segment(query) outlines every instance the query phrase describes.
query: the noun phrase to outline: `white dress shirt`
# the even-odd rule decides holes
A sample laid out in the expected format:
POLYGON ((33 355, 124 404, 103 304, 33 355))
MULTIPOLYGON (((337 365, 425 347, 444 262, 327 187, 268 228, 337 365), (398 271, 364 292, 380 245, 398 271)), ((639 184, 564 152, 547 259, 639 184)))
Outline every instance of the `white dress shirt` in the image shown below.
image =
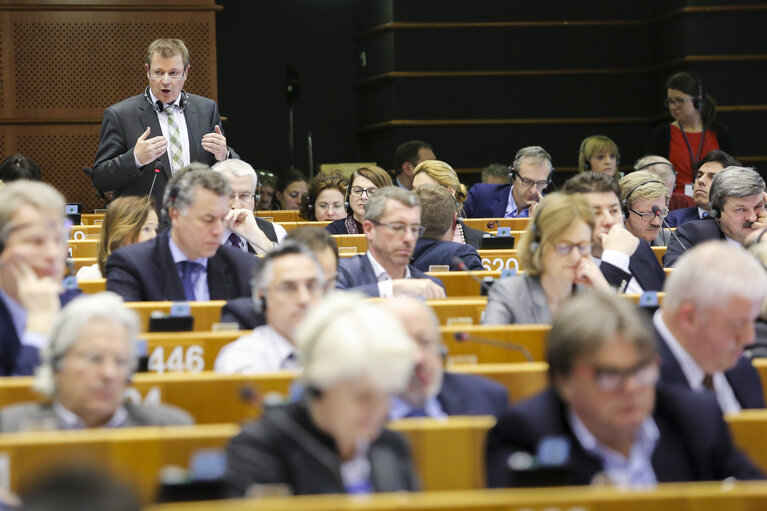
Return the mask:
MULTIPOLYGON (((383 298, 389 298, 393 297, 393 289, 392 278, 383 267, 377 261, 369 249, 366 254, 375 274, 378 284, 379 295, 383 298)), ((408 264, 405 269, 405 278, 412 278, 408 264)))
POLYGON ((619 290, 626 293, 639 294, 643 293, 643 289, 631 272, 629 267, 630 261, 630 256, 624 253, 614 250, 607 249, 603 251, 601 259, 594 257, 593 258, 597 265, 600 266, 602 261, 606 262, 615 266, 623 271, 632 275, 624 290, 619 290))
MULTIPOLYGON (((178 104, 180 99, 180 95, 173 104, 163 104, 164 110, 161 112, 155 112, 157 116, 162 131, 161 135, 165 137, 168 142, 168 151, 171 151, 168 123, 168 115, 169 109, 173 109, 174 119, 179 128, 182 150, 182 160, 183 166, 189 165, 191 160, 190 153, 190 146, 188 130, 185 115, 178 108, 178 104)), ((152 92, 150 86, 149 94, 153 103, 159 101, 152 92)), ((150 133, 147 138, 149 139, 160 135, 159 133, 150 133)), ((142 166, 140 163, 134 154, 134 160, 138 168, 142 166)), ((169 153, 169 160, 171 155, 169 153)))
POLYGON ((224 346, 219 352, 214 364, 214 371, 222 373, 260 374, 284 370, 298 369, 295 347, 291 342, 267 324, 254 329, 250 334, 239 338, 235 341, 224 346))

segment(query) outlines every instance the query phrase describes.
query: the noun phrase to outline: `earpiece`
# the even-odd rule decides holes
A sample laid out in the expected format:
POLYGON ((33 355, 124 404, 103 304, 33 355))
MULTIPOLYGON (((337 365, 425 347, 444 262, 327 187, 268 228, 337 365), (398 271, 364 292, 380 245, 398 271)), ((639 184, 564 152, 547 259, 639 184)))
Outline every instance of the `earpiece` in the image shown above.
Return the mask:
POLYGON ((697 97, 693 98, 693 105, 698 111, 702 112, 703 100, 704 100, 703 91, 703 84, 701 79, 698 75, 694 73, 690 73, 695 79, 697 83, 698 94, 697 97))
POLYGON ((585 151, 585 145, 588 138, 587 138, 582 141, 580 148, 580 154, 583 159, 584 157, 584 170, 587 171, 592 171, 591 167, 590 162, 587 158, 586 160, 584 155, 585 151))
POLYGON ((544 206, 539 205, 537 212, 531 221, 530 228, 533 239, 530 245, 530 252, 536 252, 540 246, 541 236, 538 227, 538 220, 542 212, 544 206))
POLYGON ((661 184, 665 186, 663 182, 659 180, 648 180, 639 184, 633 188, 628 192, 626 196, 621 203, 623 215, 625 219, 629 218, 630 212, 628 208, 629 199, 634 192, 639 188, 647 184, 652 183, 657 183, 661 184))

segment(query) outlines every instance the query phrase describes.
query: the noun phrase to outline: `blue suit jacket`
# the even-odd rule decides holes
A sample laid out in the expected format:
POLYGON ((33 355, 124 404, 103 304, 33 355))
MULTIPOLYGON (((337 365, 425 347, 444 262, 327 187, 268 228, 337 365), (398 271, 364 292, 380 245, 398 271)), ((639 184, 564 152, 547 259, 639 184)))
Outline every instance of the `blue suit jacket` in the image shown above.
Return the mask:
POLYGON ((628 282, 633 275, 644 291, 662 291, 665 280, 665 273, 648 243, 641 239, 636 250, 629 260, 629 267, 630 273, 625 272, 619 268, 603 261, 600 264, 600 269, 603 274, 610 285, 616 287, 620 286, 623 281, 628 282))
MULTIPOLYGON (((658 482, 680 482, 721 480, 733 476, 740 480, 763 479, 764 475, 746 456, 734 447, 728 428, 714 396, 690 391, 679 387, 659 385, 656 391, 656 405, 652 416, 660 432, 660 437, 650 460, 658 482)), ((507 477, 507 459, 512 453, 522 451, 535 455, 542 438, 552 436, 564 437, 570 444, 569 477, 573 485, 589 485, 595 474, 603 471, 602 461, 582 449, 566 418, 566 407, 555 392, 550 389, 514 407, 500 418, 488 434, 486 444, 486 456, 488 484, 492 487, 505 487, 510 483, 507 477)))
POLYGON ((466 264, 466 270, 474 270, 479 271, 484 270, 482 263, 477 250, 467 244, 423 238, 419 238, 416 244, 413 255, 411 259, 411 265, 423 272, 429 271, 429 265, 446 265, 450 266, 450 272, 459 270, 456 258, 466 264))
POLYGON ((679 241, 672 235, 666 252, 663 258, 663 263, 664 267, 670 267, 674 265, 678 258, 685 254, 685 249, 689 250, 694 246, 705 241, 712 240, 724 240, 725 236, 719 227, 718 222, 714 219, 709 217, 701 220, 688 221, 676 229, 676 234, 679 241))
MULTIPOLYGON (((20 376, 32 375, 35 369, 40 363, 40 359, 38 349, 32 346, 26 346, 22 345, 15 329, 11 313, 7 308, 4 301, 0 299, 0 376, 20 376)), ((82 293, 79 289, 65 291, 60 296, 60 302, 63 307, 82 293)))
POLYGON ((474 375, 445 372, 443 378, 442 386, 437 398, 444 412, 448 415, 492 415, 498 417, 509 408, 509 400, 508 393, 505 387, 496 382, 474 375))
POLYGON ((691 207, 674 210, 669 212, 669 213, 665 220, 672 227, 677 227, 689 221, 700 220, 698 208, 696 205, 695 207, 691 207))
MULTIPOLYGON (((365 253, 349 258, 342 258, 339 260, 337 281, 336 282, 336 289, 358 291, 373 297, 379 297, 378 283, 373 269, 365 253)), ((411 278, 428 278, 444 288, 443 283, 438 279, 423 273, 413 266, 409 265, 411 278)))
MULTIPOLYGON (((139 301, 186 301, 183 286, 169 248, 169 232, 164 232, 153 240, 124 247, 112 253, 106 263, 107 290, 112 291, 123 297, 126 302, 139 301)), ((221 245, 213 257, 208 259, 207 272, 207 281, 211 300, 222 300, 251 295, 250 279, 253 270, 258 264, 257 258, 236 248, 221 245)))
MULTIPOLYGON (((467 218, 503 218, 507 207, 511 190, 511 184, 489 184, 479 183, 472 186, 463 205, 464 212, 467 218)), ((518 216, 526 217, 530 214, 526 208, 518 216)))
MULTIPOLYGON (((724 373, 741 407, 745 409, 754 408, 765 408, 765 404, 760 377, 758 373, 747 358, 742 356, 735 367, 724 373)), ((690 390, 689 383, 678 361, 660 333, 656 330, 656 337, 658 341, 658 350, 662 360, 660 377, 662 382, 669 385, 680 385, 690 390)))

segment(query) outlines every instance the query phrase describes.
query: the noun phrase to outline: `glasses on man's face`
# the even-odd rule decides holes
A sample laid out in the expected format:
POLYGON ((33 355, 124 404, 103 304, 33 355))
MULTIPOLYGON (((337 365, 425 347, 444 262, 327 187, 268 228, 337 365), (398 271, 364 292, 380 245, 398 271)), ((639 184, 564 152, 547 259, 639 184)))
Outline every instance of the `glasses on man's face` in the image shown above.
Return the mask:
POLYGON ((253 199, 255 195, 252 193, 243 192, 245 193, 234 194, 230 194, 229 196, 229 200, 232 201, 235 199, 239 199, 240 202, 246 202, 253 199))
POLYGON ((656 384, 659 378, 659 369, 657 364, 653 361, 643 361, 633 367, 626 369, 611 367, 592 366, 591 369, 596 386, 602 391, 607 392, 613 392, 625 386, 627 380, 632 377, 642 386, 652 386, 656 384))
MULTIPOLYGON (((627 209, 638 216, 644 221, 649 222, 656 218, 656 214, 652 212, 641 212, 637 211, 632 208, 627 209)), ((669 209, 667 207, 659 211, 658 215, 662 218, 666 218, 669 213, 669 209)))
POLYGON ((404 236, 408 230, 414 238, 418 238, 423 235, 425 231, 425 227, 418 225, 409 225, 402 223, 376 223, 375 225, 383 226, 389 229, 399 236, 404 236))
POLYGON ((671 106, 678 107, 682 106, 686 102, 691 101, 694 97, 689 96, 684 98, 667 98, 663 103, 666 108, 671 106))
POLYGON ((280 283, 275 286, 274 291, 285 296, 296 296, 304 288, 310 295, 317 296, 324 292, 325 288, 325 282, 316 279, 303 282, 291 281, 287 281, 280 283))
POLYGON ((149 77, 153 80, 158 81, 162 81, 166 76, 169 81, 177 81, 184 77, 185 71, 178 72, 180 71, 171 71, 167 73, 163 73, 155 71, 156 72, 150 72, 149 77))
POLYGON ((548 180, 540 181, 535 181, 521 176, 521 175, 517 174, 517 177, 520 182, 522 187, 528 189, 536 186, 537 189, 542 191, 546 189, 548 185, 548 180))
POLYGON ((592 243, 576 243, 560 242, 553 245, 555 252, 561 255, 565 256, 570 254, 573 249, 577 249, 578 253, 582 256, 590 255, 592 251, 592 243))
POLYGON ((351 190, 352 197, 356 198, 360 198, 363 194, 366 194, 368 198, 372 197, 377 191, 377 187, 372 187, 365 189, 361 187, 355 186, 351 190))
POLYGON ((108 355, 101 353, 89 351, 84 351, 82 352, 73 352, 72 355, 80 360, 93 369, 100 369, 108 360, 112 362, 115 367, 119 372, 127 374, 133 369, 133 362, 130 358, 108 355))
POLYGON ((327 211, 331 209, 337 211, 339 211, 344 209, 344 205, 341 203, 327 204, 329 203, 318 203, 316 206, 318 210, 323 211, 327 211))

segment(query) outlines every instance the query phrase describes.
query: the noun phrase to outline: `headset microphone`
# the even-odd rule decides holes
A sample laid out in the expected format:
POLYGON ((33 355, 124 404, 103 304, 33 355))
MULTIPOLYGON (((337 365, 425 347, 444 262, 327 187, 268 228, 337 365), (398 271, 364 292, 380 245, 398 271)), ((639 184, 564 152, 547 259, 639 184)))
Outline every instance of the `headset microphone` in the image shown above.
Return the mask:
POLYGON ((154 105, 154 110, 159 113, 164 111, 164 107, 162 102, 159 100, 157 100, 154 105))
POLYGON ((653 205, 651 209, 652 213, 657 217, 660 217, 663 225, 668 228, 672 235, 680 245, 685 253, 687 253, 687 249, 682 243, 676 234, 674 230, 672 230, 670 225, 668 224, 663 216, 661 216, 661 209, 657 205, 653 205))

